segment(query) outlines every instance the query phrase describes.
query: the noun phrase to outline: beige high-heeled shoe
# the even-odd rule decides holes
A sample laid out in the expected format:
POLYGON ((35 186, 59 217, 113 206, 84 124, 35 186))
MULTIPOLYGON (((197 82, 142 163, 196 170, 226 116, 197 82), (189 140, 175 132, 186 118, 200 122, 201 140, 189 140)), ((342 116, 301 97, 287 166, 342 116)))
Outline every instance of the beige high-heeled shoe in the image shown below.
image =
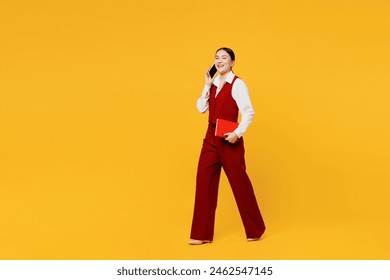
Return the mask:
POLYGON ((249 242, 256 241, 257 241, 261 238, 247 238, 247 241, 249 242))
POLYGON ((189 245, 201 245, 205 243, 211 243, 211 241, 207 240, 202 240, 190 239, 188 242, 189 245))

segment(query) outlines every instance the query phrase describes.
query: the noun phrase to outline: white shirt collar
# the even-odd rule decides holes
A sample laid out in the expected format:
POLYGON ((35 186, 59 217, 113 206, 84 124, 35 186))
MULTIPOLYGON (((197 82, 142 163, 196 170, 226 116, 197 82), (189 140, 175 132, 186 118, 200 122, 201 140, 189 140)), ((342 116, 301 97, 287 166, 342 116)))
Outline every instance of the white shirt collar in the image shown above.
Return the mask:
MULTIPOLYGON (((233 72, 231 71, 230 71, 227 76, 225 81, 230 84, 231 84, 235 76, 233 72)), ((220 77, 219 75, 214 79, 213 84, 217 87, 219 87, 220 81, 220 77)))

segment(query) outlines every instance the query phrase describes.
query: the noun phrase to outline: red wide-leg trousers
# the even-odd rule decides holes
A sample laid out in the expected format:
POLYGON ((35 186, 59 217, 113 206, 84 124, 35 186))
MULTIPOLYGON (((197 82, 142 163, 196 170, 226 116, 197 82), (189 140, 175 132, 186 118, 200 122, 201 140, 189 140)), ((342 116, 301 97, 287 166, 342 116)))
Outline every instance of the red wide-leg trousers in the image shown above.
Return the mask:
POLYGON ((215 137, 215 126, 210 123, 204 140, 199 160, 196 182, 196 187, 195 202, 191 233, 191 239, 204 240, 213 240, 215 219, 215 213, 217 205, 218 188, 221 171, 221 166, 224 169, 233 192, 246 233, 247 238, 259 238, 265 232, 265 225, 258 206, 251 182, 246 172, 244 153, 245 153, 243 139, 241 138, 233 144, 220 137, 215 137))

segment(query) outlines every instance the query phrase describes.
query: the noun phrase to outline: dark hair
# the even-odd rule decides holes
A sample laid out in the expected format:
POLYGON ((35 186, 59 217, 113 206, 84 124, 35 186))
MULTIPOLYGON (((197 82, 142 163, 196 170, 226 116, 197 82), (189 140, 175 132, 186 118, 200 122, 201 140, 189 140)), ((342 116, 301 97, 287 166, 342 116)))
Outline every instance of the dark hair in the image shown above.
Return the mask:
POLYGON ((235 55, 232 49, 224 47, 220 48, 216 51, 216 53, 221 50, 223 50, 228 53, 232 61, 235 61, 235 55))

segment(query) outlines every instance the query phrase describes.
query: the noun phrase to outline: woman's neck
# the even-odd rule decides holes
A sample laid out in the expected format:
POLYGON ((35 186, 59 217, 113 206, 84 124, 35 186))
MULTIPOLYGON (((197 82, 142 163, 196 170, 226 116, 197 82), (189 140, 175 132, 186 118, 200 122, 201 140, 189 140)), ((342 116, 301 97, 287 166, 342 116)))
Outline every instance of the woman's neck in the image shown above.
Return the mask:
POLYGON ((230 71, 222 74, 220 74, 220 84, 223 84, 225 81, 227 77, 230 72, 230 71))

